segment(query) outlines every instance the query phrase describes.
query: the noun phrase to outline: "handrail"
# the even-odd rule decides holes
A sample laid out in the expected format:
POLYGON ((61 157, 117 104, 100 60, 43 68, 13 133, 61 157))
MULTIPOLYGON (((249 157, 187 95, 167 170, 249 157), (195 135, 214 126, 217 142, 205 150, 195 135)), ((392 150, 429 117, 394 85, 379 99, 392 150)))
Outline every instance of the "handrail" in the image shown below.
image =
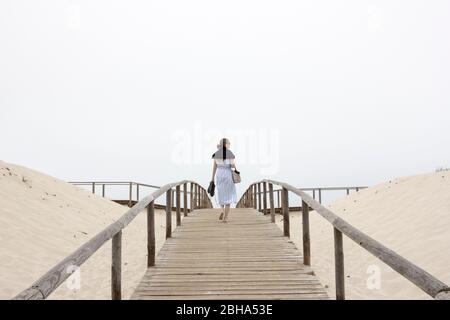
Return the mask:
MULTIPOLYGON (((335 252, 336 288, 336 293, 337 299, 345 299, 344 272, 344 261, 342 239, 342 233, 407 279, 433 298, 441 300, 450 300, 450 287, 435 277, 398 254, 354 227, 327 208, 322 205, 305 192, 286 183, 270 180, 262 180, 262 181, 251 184, 238 203, 238 207, 262 207, 262 200, 256 196, 255 192, 262 185, 266 191, 266 184, 269 184, 270 210, 272 217, 274 223, 273 193, 273 184, 282 187, 282 202, 284 221, 284 235, 290 236, 289 225, 289 206, 288 193, 289 191, 301 197, 302 203, 304 265, 310 265, 309 211, 309 207, 313 209, 330 223, 334 228, 335 252)), ((263 199, 266 208, 267 199, 263 199)))
MULTIPOLYGON (((349 186, 345 187, 316 187, 300 188, 296 188, 302 191, 308 191, 312 192, 313 196, 313 199, 316 199, 316 192, 318 195, 318 199, 319 203, 322 203, 322 192, 331 191, 346 191, 346 194, 349 195, 351 190, 355 190, 356 192, 360 192, 359 191, 367 188, 367 186, 349 186)), ((280 207, 280 194, 282 190, 283 189, 272 190, 277 194, 278 207, 280 207)), ((257 195, 264 192, 265 191, 260 191, 262 192, 256 192, 257 195)))
MULTIPOLYGON (((87 260, 101 247, 109 240, 113 240, 112 275, 112 299, 121 299, 121 240, 122 230, 141 212, 147 208, 148 218, 148 266, 154 265, 155 253, 154 216, 154 201, 165 193, 167 203, 171 203, 172 188, 176 188, 177 194, 177 224, 181 223, 180 211, 181 207, 180 192, 181 194, 180 186, 183 185, 185 194, 184 199, 184 215, 187 216, 188 209, 187 198, 187 184, 190 183, 191 195, 191 209, 213 207, 205 189, 195 182, 187 180, 164 185, 154 192, 141 200, 124 214, 117 220, 80 247, 47 272, 30 287, 16 296, 13 300, 40 300, 45 299, 75 271, 74 266, 79 267, 87 260)), ((170 205, 166 205, 166 238, 171 237, 171 219, 172 209, 170 205)))
POLYGON ((154 188, 156 189, 162 187, 160 186, 151 185, 133 181, 71 181, 67 183, 69 183, 75 185, 93 185, 91 184, 100 185, 127 185, 131 184, 138 185, 146 187, 154 188))

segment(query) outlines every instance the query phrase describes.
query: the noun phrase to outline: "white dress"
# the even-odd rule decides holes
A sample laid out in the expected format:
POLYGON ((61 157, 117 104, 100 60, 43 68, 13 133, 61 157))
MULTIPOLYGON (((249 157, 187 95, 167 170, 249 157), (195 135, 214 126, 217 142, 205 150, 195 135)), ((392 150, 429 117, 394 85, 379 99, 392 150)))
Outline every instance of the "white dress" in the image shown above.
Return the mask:
POLYGON ((218 204, 222 206, 232 204, 236 204, 237 200, 236 188, 232 178, 231 159, 226 159, 223 161, 216 161, 217 168, 216 175, 215 180, 216 178, 217 195, 216 200, 218 204))

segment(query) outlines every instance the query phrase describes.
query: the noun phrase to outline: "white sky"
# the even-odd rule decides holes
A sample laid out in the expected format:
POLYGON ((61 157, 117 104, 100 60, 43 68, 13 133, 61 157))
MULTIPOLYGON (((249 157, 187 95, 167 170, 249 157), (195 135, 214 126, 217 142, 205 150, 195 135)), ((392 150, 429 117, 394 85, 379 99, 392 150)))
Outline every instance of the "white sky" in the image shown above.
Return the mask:
MULTIPOLYGON (((274 153, 278 169, 272 177, 300 186, 369 185, 399 176, 433 171, 437 166, 450 166, 450 2, 446 0, 420 1, 285 1, 240 0, 82 1, 37 1, 1 0, 0 5, 0 159, 30 167, 67 180, 119 179, 161 184, 185 178, 194 178, 205 184, 210 180, 210 156, 215 150, 216 139, 205 140, 199 152, 195 145, 195 128, 218 129, 221 135, 234 130, 275 133, 275 143, 270 146, 266 139, 258 139, 260 149, 274 153), (206 158, 202 163, 178 163, 174 160, 175 138, 180 131, 192 135, 190 147, 197 157, 206 158)), ((239 166, 244 180, 241 188, 261 177, 261 164, 248 162, 239 166)), ((231 145, 240 144, 237 137, 231 145)))

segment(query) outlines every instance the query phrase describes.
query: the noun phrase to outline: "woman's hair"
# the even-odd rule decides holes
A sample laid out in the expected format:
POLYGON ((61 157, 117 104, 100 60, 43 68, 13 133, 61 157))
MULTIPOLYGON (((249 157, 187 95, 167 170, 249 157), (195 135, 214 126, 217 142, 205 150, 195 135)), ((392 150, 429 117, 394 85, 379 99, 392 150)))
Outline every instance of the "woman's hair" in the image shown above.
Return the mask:
POLYGON ((224 161, 226 158, 226 145, 230 143, 228 139, 226 138, 222 138, 217 146, 219 148, 217 149, 222 149, 223 159, 224 161))

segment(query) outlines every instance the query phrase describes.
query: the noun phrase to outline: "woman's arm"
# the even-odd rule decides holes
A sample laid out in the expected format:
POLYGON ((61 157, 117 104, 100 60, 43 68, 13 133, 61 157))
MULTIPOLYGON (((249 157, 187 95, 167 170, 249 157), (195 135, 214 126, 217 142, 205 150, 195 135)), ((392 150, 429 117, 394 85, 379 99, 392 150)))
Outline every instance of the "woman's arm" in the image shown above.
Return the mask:
POLYGON ((231 167, 235 169, 236 171, 236 164, 234 159, 232 159, 231 162, 231 167))
POLYGON ((213 168, 212 177, 211 181, 214 181, 215 176, 217 168, 217 165, 215 160, 213 160, 213 168))

